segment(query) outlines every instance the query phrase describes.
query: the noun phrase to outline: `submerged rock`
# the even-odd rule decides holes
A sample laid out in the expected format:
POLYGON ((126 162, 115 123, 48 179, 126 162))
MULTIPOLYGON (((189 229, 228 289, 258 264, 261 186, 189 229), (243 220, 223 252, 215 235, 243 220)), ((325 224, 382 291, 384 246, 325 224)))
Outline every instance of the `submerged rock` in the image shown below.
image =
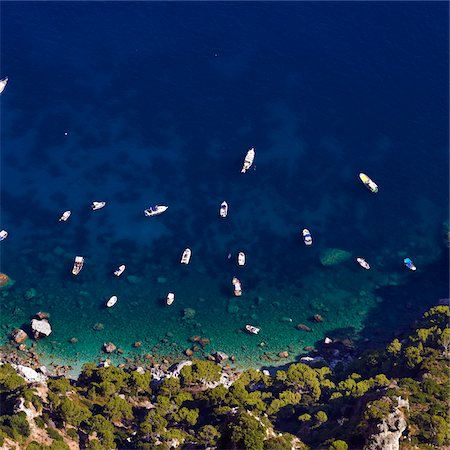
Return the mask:
POLYGON ((352 254, 344 250, 331 248, 324 251, 321 255, 320 260, 322 265, 326 266, 330 266, 334 265, 339 264, 351 258, 352 254))

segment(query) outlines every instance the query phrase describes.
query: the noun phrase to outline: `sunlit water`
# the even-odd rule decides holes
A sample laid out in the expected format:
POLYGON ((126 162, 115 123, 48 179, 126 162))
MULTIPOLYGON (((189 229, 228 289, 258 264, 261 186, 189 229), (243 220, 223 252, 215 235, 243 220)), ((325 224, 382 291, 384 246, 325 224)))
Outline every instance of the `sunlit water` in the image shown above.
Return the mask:
POLYGON ((10 234, 1 244, 2 269, 16 284, 2 293, 1 338, 6 342, 12 328, 27 324, 39 310, 49 312, 53 334, 36 345, 49 358, 79 366, 83 361, 99 359, 103 342, 113 341, 125 353, 114 357, 117 362, 136 354, 171 355, 180 358, 184 350, 193 346, 188 337, 196 335, 210 339, 205 355, 218 349, 236 357, 239 365, 275 365, 278 352, 288 350, 291 360, 326 336, 383 342, 448 293, 448 251, 445 237, 448 214, 448 16, 445 4, 337 4, 315 3, 263 4, 63 3, 2 4, 1 77, 8 75, 10 82, 1 97, 2 226, 10 234), (320 263, 321 254, 330 247, 351 252, 349 260, 327 268, 320 263), (357 176, 363 170, 381 187, 377 195, 366 190, 357 176), (255 163, 246 174, 239 173, 248 148, 256 147, 255 163), (157 217, 144 217, 143 210, 154 204, 169 205, 168 211, 157 217), (85 256, 85 266, 76 278, 70 274, 75 255, 85 256), (303 244, 300 230, 307 227, 315 239, 311 249, 303 244), (231 280, 235 275, 242 281, 243 296, 235 299, 231 280), (193 249, 188 267, 178 262, 185 247, 193 249), (401 260, 408 255, 419 269, 414 273, 404 267, 401 260), (221 219, 218 212, 222 200, 229 202, 229 217, 221 219), (242 331, 248 322, 262 329, 257 337, 242 331), (373 268, 365 272, 354 260, 363 255, 373 268), (237 251, 247 253, 246 266, 236 266, 237 251), (90 211, 92 201, 107 201, 105 209, 90 211), (175 292, 175 303, 168 308, 164 300, 168 292, 175 292), (57 221, 65 209, 73 212, 67 223, 57 221), (119 279, 112 274, 121 263, 128 267, 119 279), (104 304, 114 294, 119 302, 109 310, 104 304), (314 329, 309 333, 294 328, 300 322, 314 329), (321 314, 325 321, 314 323, 313 314, 321 314))

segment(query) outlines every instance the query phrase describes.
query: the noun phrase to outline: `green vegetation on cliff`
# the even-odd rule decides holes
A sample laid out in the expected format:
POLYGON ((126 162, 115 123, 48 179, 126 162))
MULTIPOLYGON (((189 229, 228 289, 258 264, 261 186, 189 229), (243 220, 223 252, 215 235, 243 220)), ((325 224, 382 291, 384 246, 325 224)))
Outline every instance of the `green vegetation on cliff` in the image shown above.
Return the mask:
POLYGON ((399 448, 437 449, 450 445, 448 404, 450 333, 448 322, 450 316, 448 306, 438 306, 429 310, 414 331, 407 337, 393 340, 382 350, 363 354, 345 367, 341 363, 334 372, 322 362, 314 365, 294 364, 270 376, 253 369, 245 370, 229 388, 219 383, 222 372, 221 367, 209 361, 195 361, 181 369, 179 378, 167 377, 161 381, 153 380, 149 370, 123 370, 116 367, 97 367, 92 364, 85 365, 77 381, 60 378, 49 380, 44 387, 31 386, 8 364, 0 365, 0 446, 17 442, 17 448, 32 450, 65 450, 70 442, 79 443, 80 447, 92 450, 119 449, 219 448, 253 450, 316 449, 343 450, 362 447, 376 430, 378 424, 385 423, 397 414, 407 424, 399 448), (37 439, 36 429, 47 436, 44 442, 37 439))

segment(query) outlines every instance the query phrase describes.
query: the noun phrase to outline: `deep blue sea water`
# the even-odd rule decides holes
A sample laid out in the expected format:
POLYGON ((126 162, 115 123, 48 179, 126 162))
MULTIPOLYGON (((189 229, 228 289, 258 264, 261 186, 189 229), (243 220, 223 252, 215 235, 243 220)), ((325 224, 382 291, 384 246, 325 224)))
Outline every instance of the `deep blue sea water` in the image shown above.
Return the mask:
POLYGON ((448 166, 449 162, 448 9, 447 2, 204 2, 166 3, 148 2, 1 2, 1 76, 10 78, 1 100, 1 227, 10 233, 0 244, 2 269, 16 284, 2 292, 1 339, 6 341, 12 328, 26 324, 39 309, 50 313, 53 335, 37 343, 39 351, 75 365, 100 357, 102 344, 111 340, 128 355, 151 353, 181 356, 193 334, 211 339, 204 351, 222 350, 237 356, 237 363, 255 366, 272 363, 279 351, 289 350, 291 359, 326 336, 383 342, 448 293, 448 166), (329 247, 351 252, 352 258, 340 264, 324 268, 319 259, 329 247), (153 204, 168 204, 170 209, 160 217, 144 218, 143 210, 153 204), (359 182, 358 172, 368 173, 381 188, 373 195, 359 182), (239 173, 248 148, 256 147, 255 163, 247 174, 239 173), (84 255, 86 265, 76 279, 70 272, 75 255, 84 255), (231 277, 240 277, 245 294, 234 300, 231 277), (194 251, 189 267, 179 265, 180 254, 188 246, 194 251), (305 248, 300 233, 306 226, 315 238, 312 248, 305 248), (262 328, 258 337, 241 332, 247 322, 262 328), (217 210, 224 199, 231 205, 227 219, 220 219, 217 210), (366 272, 354 262, 356 256, 365 256, 373 268, 366 272), (242 269, 235 264, 236 252, 245 250, 248 262, 242 269), (405 256, 412 258, 419 269, 413 274, 401 264, 405 256), (163 301, 168 291, 175 292, 176 302, 168 308, 163 301), (120 299, 110 311, 103 304, 114 293, 120 299), (111 274, 123 262, 128 268, 119 280, 111 274), (89 205, 94 201, 107 201, 106 208, 93 212, 89 205), (67 224, 57 220, 66 209, 73 211, 67 224), (309 324, 313 334, 296 330, 296 323, 309 324), (326 319, 318 325, 310 319, 319 312, 326 319), (187 308, 196 310, 193 318, 183 317, 187 308), (137 350, 131 346, 136 340, 143 343, 137 350), (92 328, 101 322, 101 332, 92 328))

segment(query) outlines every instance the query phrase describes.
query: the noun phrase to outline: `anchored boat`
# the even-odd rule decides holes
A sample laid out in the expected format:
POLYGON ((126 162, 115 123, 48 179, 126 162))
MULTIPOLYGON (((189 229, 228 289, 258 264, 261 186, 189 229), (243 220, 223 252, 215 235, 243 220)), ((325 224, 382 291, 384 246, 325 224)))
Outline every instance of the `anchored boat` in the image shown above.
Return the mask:
POLYGON ((68 210, 63 213, 59 219, 59 221, 63 221, 64 222, 68 220, 71 214, 71 211, 68 210))
POLYGON ((302 232, 302 234, 305 245, 309 246, 312 245, 313 241, 312 242, 312 237, 308 229, 303 229, 302 232))
POLYGON ((189 264, 192 253, 191 249, 187 248, 186 248, 183 253, 181 259, 181 264, 189 264))
POLYGON ((369 177, 365 174, 364 173, 360 173, 359 176, 361 180, 364 184, 371 192, 376 193, 378 192, 378 187, 376 183, 369 177))
POLYGON ((260 330, 261 329, 254 326, 247 324, 245 327, 247 331, 253 334, 258 334, 260 330))
POLYGON ((102 201, 101 202, 95 201, 91 204, 91 209, 94 210, 102 209, 106 204, 106 202, 102 201))
POLYGON ((0 95, 3 92, 6 87, 6 86, 8 82, 8 77, 6 77, 0 80, 0 95))
POLYGON ((227 216, 228 212, 228 205, 226 201, 223 201, 220 206, 219 213, 220 217, 225 218, 227 216))
POLYGON ((115 272, 114 270, 114 275, 118 277, 125 271, 126 267, 125 265, 120 265, 118 269, 115 272))
POLYGON ((81 256, 76 256, 74 262, 72 270, 72 274, 74 275, 78 275, 82 269, 84 264, 84 258, 81 256))
POLYGON ((106 305, 108 308, 113 306, 117 303, 118 299, 118 297, 114 295, 115 296, 109 297, 111 298, 107 301, 106 305))
POLYGON ((237 262, 239 266, 244 266, 246 261, 246 256, 244 252, 239 252, 238 255, 237 262))
POLYGON ((360 266, 367 270, 371 269, 369 264, 364 258, 358 257, 356 260, 360 266))
POLYGON ((255 150, 256 149, 253 148, 249 149, 245 157, 242 169, 241 168, 241 173, 245 173, 252 165, 254 160, 255 154, 255 150))
POLYGON ((154 205, 156 206, 152 206, 144 211, 145 216, 149 217, 151 216, 155 216, 161 214, 167 210, 168 208, 168 206, 160 205, 154 205))

